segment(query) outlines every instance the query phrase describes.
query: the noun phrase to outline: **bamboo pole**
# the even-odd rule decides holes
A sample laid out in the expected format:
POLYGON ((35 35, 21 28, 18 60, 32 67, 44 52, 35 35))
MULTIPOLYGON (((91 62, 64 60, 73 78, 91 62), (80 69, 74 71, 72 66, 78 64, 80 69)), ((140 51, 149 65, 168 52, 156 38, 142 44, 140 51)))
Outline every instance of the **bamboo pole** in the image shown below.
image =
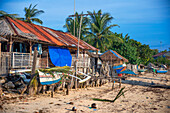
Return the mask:
POLYGON ((12 36, 10 34, 9 39, 9 58, 8 56, 9 60, 9 62, 8 60, 9 64, 8 73, 10 72, 11 68, 11 58, 12 46, 13 42, 12 41, 12 36))
MULTIPOLYGON (((78 41, 77 54, 77 59, 78 61, 79 53, 79 45, 80 39, 81 29, 82 19, 82 15, 81 18, 80 22, 79 35, 78 41)), ((77 60, 76 62, 76 67, 75 65, 76 69, 75 67, 76 78, 77 76, 77 60)), ((75 89, 77 89, 77 77, 75 80, 75 89)))

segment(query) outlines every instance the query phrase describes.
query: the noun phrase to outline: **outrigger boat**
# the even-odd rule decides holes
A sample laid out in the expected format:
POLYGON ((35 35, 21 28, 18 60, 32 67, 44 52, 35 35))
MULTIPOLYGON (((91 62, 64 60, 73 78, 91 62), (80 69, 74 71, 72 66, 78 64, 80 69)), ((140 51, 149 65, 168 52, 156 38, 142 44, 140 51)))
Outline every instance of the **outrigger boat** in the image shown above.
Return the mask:
MULTIPOLYGON (((47 69, 37 70, 38 71, 40 83, 43 85, 47 85, 54 84, 59 82, 63 76, 63 75, 67 75, 78 79, 79 81, 79 83, 81 83, 85 82, 91 78, 92 77, 82 72, 78 71, 77 73, 80 75, 85 76, 85 77, 86 78, 82 79, 71 74, 72 71, 71 71, 69 67, 65 66, 67 67, 55 67, 47 69), (49 71, 52 70, 51 72, 49 71)), ((24 78, 25 83, 26 82, 28 82, 31 80, 29 79, 25 79, 26 78, 25 76, 26 72, 31 72, 31 69, 25 69, 21 70, 15 70, 10 72, 11 74, 16 73, 22 73, 19 75, 23 78, 24 78)))
POLYGON ((58 83, 61 79, 63 75, 63 73, 59 72, 54 72, 53 75, 49 74, 50 73, 45 73, 38 70, 40 82, 42 85, 48 85, 58 83))
POLYGON ((54 72, 53 75, 49 73, 45 73, 39 70, 38 70, 40 82, 42 85, 47 85, 54 84, 59 82, 63 76, 63 75, 67 75, 78 79, 80 84, 81 83, 82 83, 90 79, 92 77, 88 75, 79 71, 77 72, 80 74, 86 76, 86 78, 84 79, 82 79, 73 75, 59 72, 54 72))

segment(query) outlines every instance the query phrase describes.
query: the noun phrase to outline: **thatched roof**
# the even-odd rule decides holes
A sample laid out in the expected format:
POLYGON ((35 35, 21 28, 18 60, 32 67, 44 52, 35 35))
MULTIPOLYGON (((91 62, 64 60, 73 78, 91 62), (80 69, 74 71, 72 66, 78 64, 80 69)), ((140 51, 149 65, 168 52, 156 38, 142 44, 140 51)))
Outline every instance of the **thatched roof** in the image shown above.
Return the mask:
POLYGON ((111 50, 107 50, 109 51, 106 51, 102 54, 100 56, 101 60, 104 61, 112 61, 121 60, 125 62, 128 62, 128 60, 119 54, 115 51, 111 50))
POLYGON ((91 52, 87 52, 87 53, 90 57, 97 58, 100 56, 91 52))
MULTIPOLYGON (((5 37, 9 35, 16 37, 21 37, 19 38, 23 39, 21 38, 26 39, 33 41, 39 41, 39 43, 43 42, 54 45, 58 46, 74 48, 77 48, 78 44, 78 38, 74 36, 69 33, 64 32, 55 30, 47 27, 37 25, 30 23, 25 22, 17 19, 12 19, 8 17, 4 17, 0 19, 0 36, 1 36, 5 37)), ((92 50, 96 51, 97 49, 94 47, 90 45, 82 40, 81 39, 79 45, 80 49, 87 50, 92 50)))
POLYGON ((8 41, 8 40, 0 36, 0 42, 3 41, 8 41))

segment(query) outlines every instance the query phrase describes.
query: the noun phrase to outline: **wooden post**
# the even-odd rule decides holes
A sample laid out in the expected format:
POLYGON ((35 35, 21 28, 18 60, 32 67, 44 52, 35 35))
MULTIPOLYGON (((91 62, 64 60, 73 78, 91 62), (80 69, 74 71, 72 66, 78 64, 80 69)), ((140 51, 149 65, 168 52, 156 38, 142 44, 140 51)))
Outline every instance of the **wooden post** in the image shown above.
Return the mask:
POLYGON ((119 88, 121 88, 121 77, 119 83, 119 88))
POLYGON ((47 49, 47 65, 45 66, 49 67, 48 60, 48 53, 49 51, 47 49))
POLYGON ((30 57, 32 54, 32 42, 29 42, 30 47, 29 49, 30 53, 30 57))
POLYGON ((112 87, 112 91, 114 88, 115 80, 111 81, 113 82, 112 87))
POLYGON ((54 85, 52 85, 51 88, 51 98, 53 98, 54 94, 54 85))
POLYGON ((33 62, 31 74, 33 74, 31 75, 35 74, 37 61, 37 56, 38 52, 36 47, 35 46, 34 51, 33 62))
POLYGON ((8 74, 10 72, 11 66, 11 58, 12 46, 13 42, 12 41, 12 36, 10 34, 9 41, 9 58, 8 56, 9 60, 9 65, 8 74))
POLYGON ((92 76, 94 76, 94 67, 93 65, 92 72, 92 76))
MULTIPOLYGON (((37 52, 38 54, 37 49, 35 46, 34 52, 33 61, 31 74, 31 78, 29 84, 30 86, 30 83, 34 77, 35 75, 36 68, 37 58, 37 52)), ((33 88, 29 86, 29 95, 32 95, 32 90, 33 88)))
POLYGON ((45 94, 46 89, 46 85, 43 85, 43 94, 45 94))
POLYGON ((66 95, 69 95, 69 83, 67 81, 67 86, 66 95))

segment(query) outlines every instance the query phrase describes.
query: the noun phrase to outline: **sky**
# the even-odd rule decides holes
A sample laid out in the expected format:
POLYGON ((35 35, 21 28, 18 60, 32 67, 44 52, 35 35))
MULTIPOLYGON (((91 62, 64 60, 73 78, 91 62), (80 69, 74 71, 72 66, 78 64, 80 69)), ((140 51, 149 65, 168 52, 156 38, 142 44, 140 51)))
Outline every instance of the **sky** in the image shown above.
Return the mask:
MULTIPOLYGON (((97 11, 101 9, 103 14, 104 13, 110 13, 110 15, 114 17, 113 22, 112 20, 111 24, 117 24, 121 27, 120 28, 116 27, 112 28, 111 31, 119 33, 123 33, 123 35, 129 34, 130 38, 138 41, 151 47, 151 49, 155 49, 164 50, 170 48, 170 0, 75 0, 75 8, 77 12, 82 13, 80 12, 87 13, 87 11, 97 11)), ((18 14, 21 16, 19 17, 24 17, 24 7, 28 7, 32 3, 33 5, 38 4, 36 8, 41 9, 45 11, 45 13, 38 16, 43 22, 43 26, 49 27, 58 30, 66 31, 66 29, 62 27, 65 23, 66 18, 70 15, 74 14, 74 0, 0 0, 0 10, 2 10, 8 13, 18 14)))

